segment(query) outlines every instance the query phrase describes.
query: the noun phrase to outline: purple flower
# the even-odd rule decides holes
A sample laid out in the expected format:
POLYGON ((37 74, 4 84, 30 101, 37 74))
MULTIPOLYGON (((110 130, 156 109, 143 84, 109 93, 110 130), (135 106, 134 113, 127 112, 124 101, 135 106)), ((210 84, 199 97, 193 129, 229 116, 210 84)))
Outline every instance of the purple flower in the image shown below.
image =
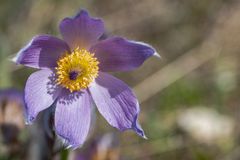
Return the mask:
POLYGON ((145 137, 144 132, 138 123, 139 105, 135 95, 127 85, 118 79, 104 72, 127 71, 132 70, 138 67, 148 58, 153 55, 157 55, 155 49, 149 45, 139 42, 132 41, 119 37, 111 37, 101 41, 100 38, 104 32, 104 25, 102 19, 93 18, 88 15, 87 11, 81 10, 74 18, 66 18, 61 21, 59 28, 64 40, 48 35, 42 35, 34 37, 29 44, 22 48, 14 59, 17 64, 21 64, 29 67, 41 69, 30 75, 26 83, 25 92, 25 98, 27 117, 27 122, 30 123, 35 119, 39 112, 47 108, 54 103, 56 104, 55 117, 55 129, 57 134, 62 138, 71 146, 75 148, 83 144, 87 136, 89 129, 91 117, 92 104, 95 103, 99 111, 110 124, 122 131, 129 129, 133 129, 139 136, 145 137))
POLYGON ((23 110, 24 103, 23 100, 23 93, 15 89, 0 89, 0 129, 2 137, 2 141, 6 144, 11 145, 16 144, 14 145, 19 144, 18 141, 18 137, 20 133, 24 127, 23 110))
POLYGON ((76 150, 72 152, 70 152, 70 156, 75 160, 108 160, 106 159, 112 160, 116 160, 120 159, 119 148, 119 140, 115 134, 111 133, 108 133, 93 139, 92 140, 88 146, 83 150, 76 150))

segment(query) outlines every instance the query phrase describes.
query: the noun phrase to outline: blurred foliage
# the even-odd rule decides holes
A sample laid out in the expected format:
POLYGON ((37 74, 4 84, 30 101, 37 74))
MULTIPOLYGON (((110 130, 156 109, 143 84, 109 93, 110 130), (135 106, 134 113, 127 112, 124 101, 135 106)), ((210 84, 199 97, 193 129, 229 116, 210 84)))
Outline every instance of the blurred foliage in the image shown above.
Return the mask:
MULTIPOLYGON (((186 53, 200 46, 205 42, 212 32, 222 27, 222 35, 223 45, 218 47, 221 48, 221 54, 215 58, 203 64, 197 69, 187 75, 183 75, 180 79, 160 91, 145 102, 141 104, 142 111, 140 115, 140 121, 148 136, 148 140, 141 139, 132 132, 128 131, 121 134, 116 130, 111 128, 101 116, 97 115, 93 132, 83 148, 78 149, 84 151, 90 143, 93 138, 102 135, 106 132, 113 132, 119 136, 119 150, 121 159, 168 160, 234 160, 240 159, 239 150, 240 136, 239 118, 240 110, 239 106, 240 102, 239 98, 240 94, 239 86, 240 78, 239 70, 240 66, 238 62, 240 47, 240 36, 239 1, 235 0, 210 0, 133 0, 129 1, 125 0, 118 1, 104 0, 89 0, 91 1, 76 0, 0 0, 0 87, 4 88, 12 86, 18 88, 23 89, 27 78, 34 70, 17 66, 9 61, 34 35, 46 33, 59 36, 58 25, 61 20, 65 17, 74 15, 80 8, 84 8, 88 9, 91 15, 103 18, 106 24, 106 34, 110 35, 119 35, 127 37, 131 39, 143 41, 152 44, 158 51, 162 57, 161 60, 152 58, 137 70, 126 73, 116 73, 115 75, 121 78, 132 87, 173 62, 186 53), (198 106, 202 106, 210 108, 223 115, 233 120, 235 127, 229 140, 224 142, 209 144, 203 141, 201 143, 192 137, 191 133, 178 126, 177 122, 180 110, 183 111, 198 106), (226 17, 222 21, 220 17, 226 17), (231 17, 239 17, 234 19, 231 17)), ((0 160, 9 159, 8 155, 0 155, 0 160)), ((61 151, 62 158, 69 156, 66 151, 61 151)), ((54 159, 60 159, 58 154, 54 159)), ((21 159, 21 157, 14 157, 13 159, 21 159)), ((150 84, 146 84, 150 87, 155 87, 150 84)), ((174 73, 168 73, 167 77, 174 73)))

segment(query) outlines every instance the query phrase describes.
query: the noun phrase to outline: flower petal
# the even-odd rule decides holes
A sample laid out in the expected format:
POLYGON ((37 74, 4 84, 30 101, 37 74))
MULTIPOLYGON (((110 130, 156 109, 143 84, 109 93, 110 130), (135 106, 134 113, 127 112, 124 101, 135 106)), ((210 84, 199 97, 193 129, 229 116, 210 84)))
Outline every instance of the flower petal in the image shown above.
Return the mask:
POLYGON ((83 10, 82 10, 73 18, 66 18, 62 20, 59 27, 62 35, 64 39, 68 43, 72 50, 76 48, 76 47, 85 48, 87 49, 91 44, 96 42, 101 36, 104 32, 104 25, 102 20, 101 19, 93 18, 89 16, 87 11, 83 10))
POLYGON ((60 57, 61 55, 67 51, 69 51, 69 48, 67 44, 62 40, 52 36, 48 35, 41 35, 33 38, 24 48, 20 50, 16 57, 12 60, 16 62, 16 63, 35 68, 52 68, 56 67, 57 63, 56 62, 60 57))
POLYGON ((131 41, 128 40, 120 37, 113 37, 108 39, 100 41, 90 48, 90 52, 95 53, 95 55, 98 59, 100 63, 99 66, 101 71, 107 72, 116 71, 126 71, 134 69, 140 66, 146 59, 155 54, 157 54, 154 48, 144 43, 131 41))
POLYGON ((26 83, 25 89, 25 93, 24 97, 26 105, 25 104, 26 110, 26 115, 27 117, 26 122, 29 123, 33 122, 39 112, 47 108, 53 104, 59 93, 61 89, 56 86, 55 82, 55 78, 53 73, 51 70, 45 69, 47 70, 41 70, 31 74, 26 83))
POLYGON ((57 102, 55 114, 55 124, 56 132, 59 136, 65 140, 70 147, 76 148, 83 144, 86 138, 89 131, 90 126, 91 112, 91 102, 92 102, 91 98, 86 90, 81 92, 77 92, 70 94, 70 92, 66 90, 64 90, 61 97, 57 102))
POLYGON ((137 134, 143 137, 145 137, 144 132, 138 123, 137 119, 138 117, 139 111, 140 111, 138 102, 134 94, 128 86, 124 83, 118 79, 108 74, 99 72, 99 76, 96 80, 96 84, 95 82, 89 89, 94 101, 96 104, 99 111, 112 126, 117 128, 122 131, 129 129, 133 129, 137 134))

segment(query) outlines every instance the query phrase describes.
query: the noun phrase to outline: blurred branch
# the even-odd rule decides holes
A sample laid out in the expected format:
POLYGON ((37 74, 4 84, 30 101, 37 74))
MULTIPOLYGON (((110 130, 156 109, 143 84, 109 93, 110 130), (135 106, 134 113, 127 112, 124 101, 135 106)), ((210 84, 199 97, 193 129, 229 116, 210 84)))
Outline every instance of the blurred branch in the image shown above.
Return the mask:
POLYGON ((148 78, 144 80, 139 84, 134 87, 135 92, 140 100, 140 102, 144 102, 145 101, 173 83, 180 79, 205 63, 214 58, 217 57, 221 50, 221 47, 216 44, 216 38, 211 37, 210 39, 205 42, 201 46, 190 51, 180 57, 171 63, 167 65, 148 78))
POLYGON ((238 11, 239 9, 235 3, 230 6, 225 7, 227 8, 222 8, 221 12, 219 13, 215 24, 213 27, 212 31, 208 38, 199 46, 191 50, 180 57, 174 61, 164 67, 151 76, 141 82, 134 87, 135 92, 140 101, 140 103, 144 102, 159 92, 175 82, 193 71, 207 62, 217 57, 222 50, 223 45, 226 43, 232 43, 231 39, 226 39, 226 35, 233 32, 232 30, 238 28, 235 23, 238 12, 228 12, 232 9, 231 11, 238 11), (228 17, 236 17, 231 19, 231 22, 228 17))

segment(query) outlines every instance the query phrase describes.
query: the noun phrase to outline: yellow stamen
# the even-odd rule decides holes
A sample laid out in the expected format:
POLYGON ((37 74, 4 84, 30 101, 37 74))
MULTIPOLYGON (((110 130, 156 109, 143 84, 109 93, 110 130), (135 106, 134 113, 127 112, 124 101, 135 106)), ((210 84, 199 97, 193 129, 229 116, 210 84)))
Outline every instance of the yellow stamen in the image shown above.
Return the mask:
POLYGON ((96 57, 95 59, 94 54, 93 54, 84 49, 82 49, 76 48, 71 54, 67 53, 61 58, 58 60, 56 69, 57 79, 57 84, 58 84, 70 90, 71 92, 76 91, 87 88, 91 82, 95 81, 94 80, 98 75, 98 70, 99 70, 98 66, 99 62, 98 61, 96 57))

